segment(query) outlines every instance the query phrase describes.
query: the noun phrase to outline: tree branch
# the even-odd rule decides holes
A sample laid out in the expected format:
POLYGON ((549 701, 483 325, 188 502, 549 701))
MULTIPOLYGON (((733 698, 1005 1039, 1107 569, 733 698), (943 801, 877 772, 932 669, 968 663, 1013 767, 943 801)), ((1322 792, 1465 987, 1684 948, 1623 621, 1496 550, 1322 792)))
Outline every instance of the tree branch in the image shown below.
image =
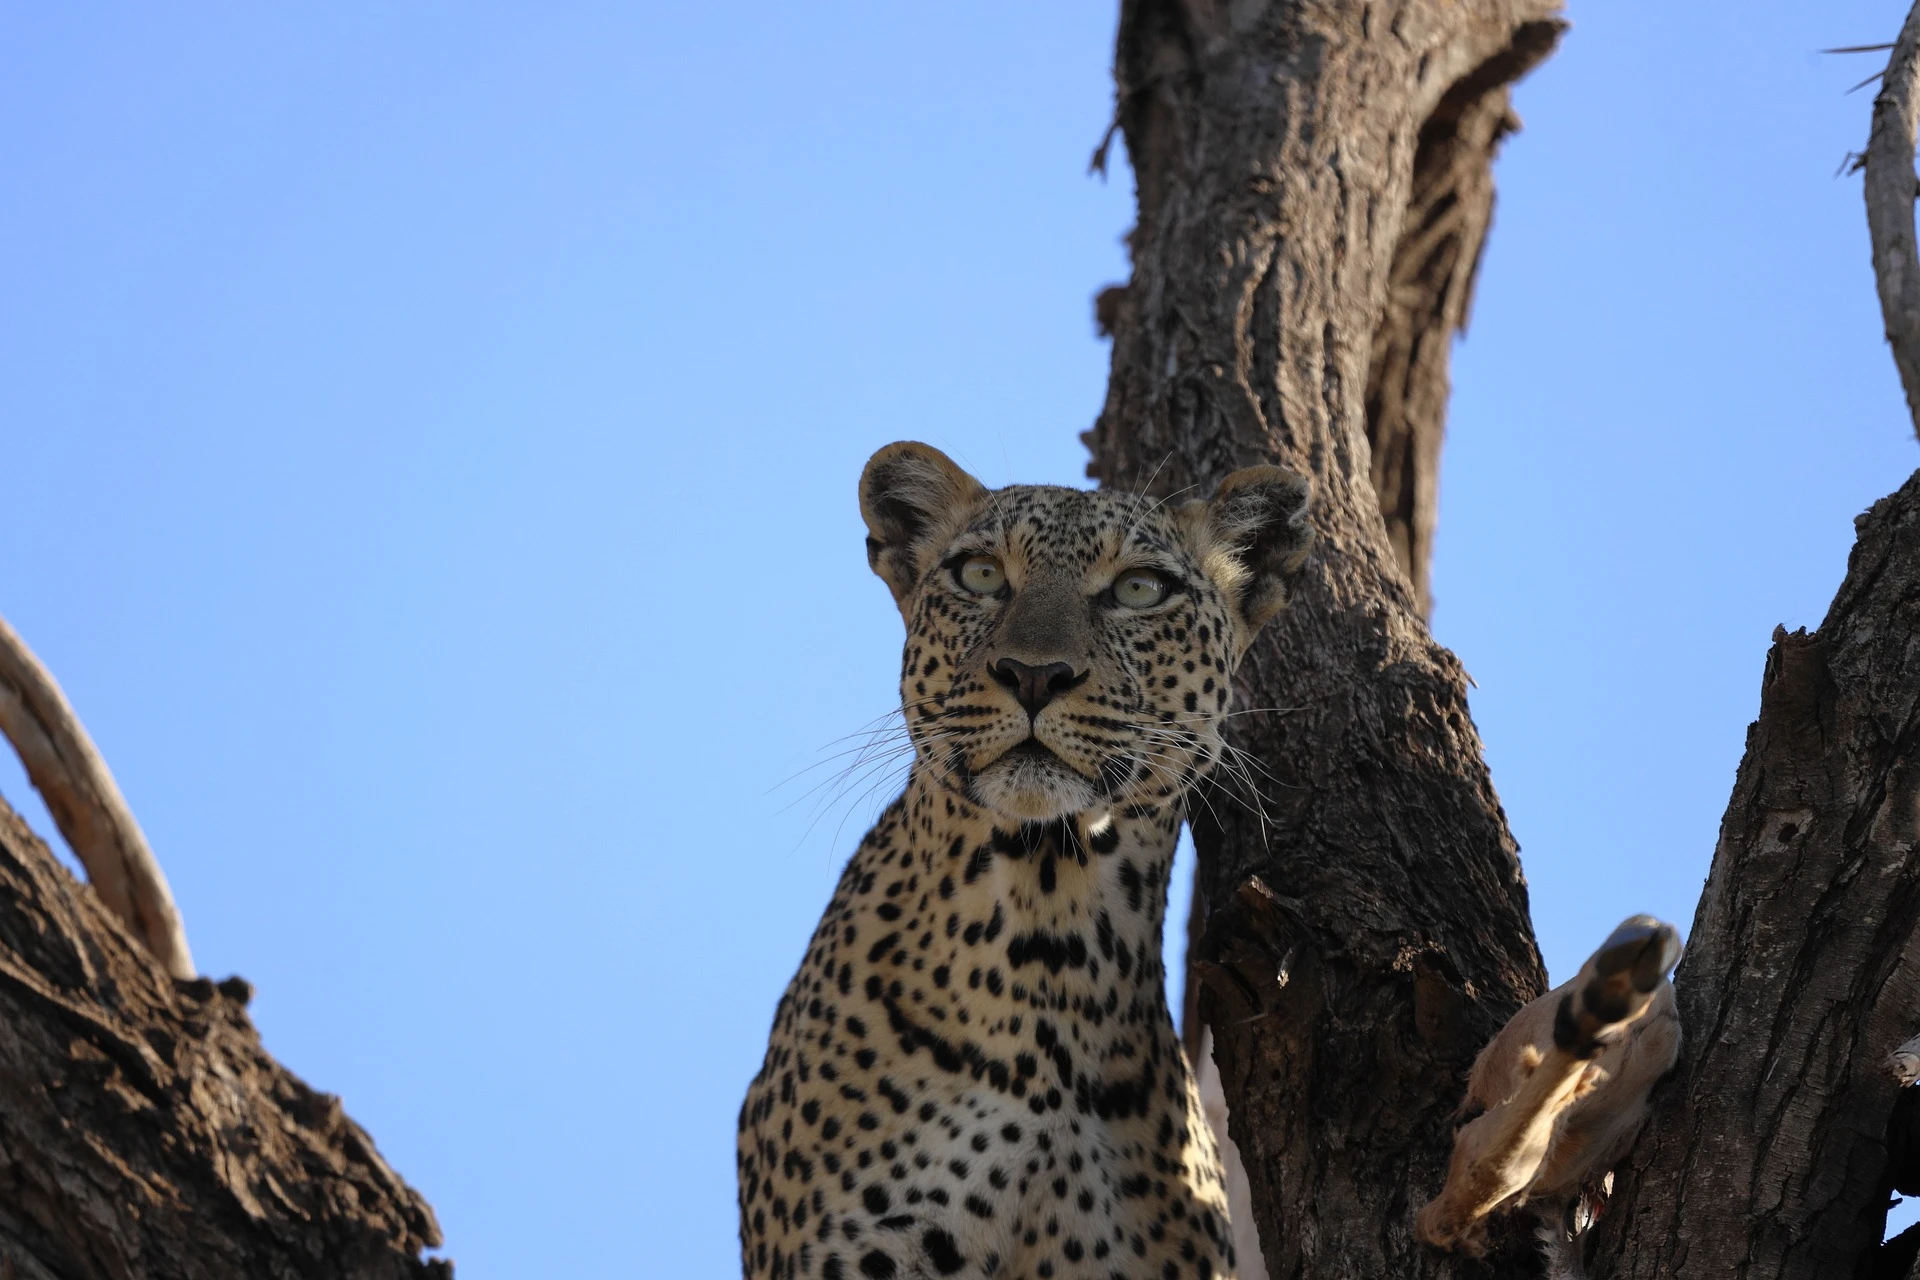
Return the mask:
POLYGON ((1920 555, 1920 471, 1861 518, 1847 576, 1817 633, 1777 631, 1762 679, 1761 697, 1676 987, 1686 1047, 1676 1079, 1657 1098, 1654 1116, 1596 1233, 1595 1274, 1658 1280, 1679 1274, 1780 1280, 1850 1275, 1880 1244, 1896 1158, 1887 1139, 1899 1086, 1888 1057, 1908 1040, 1920 999, 1920 555))
POLYGON ((252 990, 244 980, 172 980, 97 895, 83 890, 5 803, 0 801, 0 1277, 22 1280, 256 1280, 447 1280, 451 1264, 419 1256, 441 1238, 430 1207, 382 1159, 368 1135, 343 1113, 338 1099, 308 1087, 266 1054, 245 1010, 252 990))
POLYGON ((187 979, 196 976, 182 921, 161 868, 105 764, 54 679, 5 619, 0 617, 0 729, 18 752, 29 778, 43 798, 64 839, 86 869, 91 884, 100 897, 173 977, 187 979))
POLYGON ((1915 212, 1916 182, 1914 163, 1917 124, 1920 120, 1920 7, 1918 3, 1910 12, 1895 43, 1874 108, 1870 138, 1864 161, 1864 191, 1875 275, 1886 331, 1916 431, 1920 434, 1920 253, 1916 252, 1915 212))

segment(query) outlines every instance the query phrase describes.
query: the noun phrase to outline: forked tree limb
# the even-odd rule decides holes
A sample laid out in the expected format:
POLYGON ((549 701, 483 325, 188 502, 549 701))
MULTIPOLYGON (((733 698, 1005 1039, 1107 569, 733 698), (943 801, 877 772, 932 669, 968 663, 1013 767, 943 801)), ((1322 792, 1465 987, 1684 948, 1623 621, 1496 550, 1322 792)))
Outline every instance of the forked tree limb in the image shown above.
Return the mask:
POLYGON ((161 868, 106 765, 53 677, 4 618, 0 618, 0 730, 12 744, 66 841, 85 868, 94 891, 174 978, 190 979, 196 976, 182 921, 161 868))
POLYGON ((1914 162, 1917 124, 1920 120, 1920 7, 1918 3, 1907 17, 1891 53, 1880 91, 1875 100, 1870 139, 1864 159, 1864 192, 1874 268, 1886 332, 1916 431, 1920 434, 1920 252, 1916 251, 1914 162))
MULTIPOLYGON (((1407 1202, 1439 1185, 1434 1162, 1466 1054, 1537 977, 1510 837, 1481 765, 1457 666, 1419 626, 1420 488, 1396 482, 1388 397, 1404 367, 1427 403, 1443 401, 1443 298, 1472 272, 1453 259, 1423 258, 1421 176, 1435 125, 1457 110, 1465 175, 1478 180, 1498 133, 1493 97, 1548 50, 1559 28, 1550 4, 1124 0, 1116 63, 1119 115, 1139 183, 1131 282, 1102 301, 1115 352, 1107 405, 1088 440, 1104 483, 1176 494, 1253 460, 1280 460, 1314 476, 1322 553, 1302 582, 1298 607, 1268 631, 1241 671, 1250 713, 1234 732, 1274 775, 1250 811, 1228 797, 1194 815, 1204 929, 1193 963, 1274 1276, 1466 1275, 1454 1260, 1407 1248, 1407 1202), (1396 354, 1394 289, 1421 288, 1416 349, 1436 364, 1396 354)), ((1908 1263, 1879 1245, 1889 1187, 1920 1195, 1920 1091, 1900 1089, 1887 1057, 1913 1034, 1920 953, 1920 474, 1863 519, 1847 580, 1817 635, 1779 636, 1678 991, 1690 1049, 1591 1244, 1597 1276, 1905 1276, 1908 1263)), ((1867 194, 1889 339, 1920 429, 1920 277, 1913 214, 1920 20, 1909 18, 1876 112, 1867 194)), ((1420 483, 1431 438, 1402 453, 1420 483)), ((1507 1254, 1495 1271, 1529 1275, 1538 1263, 1507 1254)), ((1483 224, 1456 233, 1477 250, 1483 224)))
MULTIPOLYGON (((1454 339, 1466 329, 1479 265, 1496 204, 1492 164, 1505 138, 1520 128, 1505 83, 1491 90, 1470 80, 1441 102, 1421 125, 1415 150, 1409 201, 1388 270, 1384 305, 1372 335, 1363 400, 1371 479, 1389 547, 1413 590, 1415 609, 1426 619, 1432 615, 1431 565, 1438 520, 1439 477, 1450 390, 1450 358, 1454 339)), ((1200 976, 1205 971, 1197 948, 1206 924, 1197 870, 1193 906, 1184 934, 1188 957, 1182 1003, 1184 1042, 1206 1089, 1213 1063, 1201 1060, 1206 1027, 1200 1013, 1200 976)), ((1128 291, 1116 286, 1096 299, 1096 316, 1101 333, 1111 334, 1128 291)), ((1261 1256, 1249 1223, 1235 1218, 1236 1246, 1247 1257, 1261 1256)), ((1221 1146, 1233 1186, 1238 1151, 1222 1127, 1221 1146)))

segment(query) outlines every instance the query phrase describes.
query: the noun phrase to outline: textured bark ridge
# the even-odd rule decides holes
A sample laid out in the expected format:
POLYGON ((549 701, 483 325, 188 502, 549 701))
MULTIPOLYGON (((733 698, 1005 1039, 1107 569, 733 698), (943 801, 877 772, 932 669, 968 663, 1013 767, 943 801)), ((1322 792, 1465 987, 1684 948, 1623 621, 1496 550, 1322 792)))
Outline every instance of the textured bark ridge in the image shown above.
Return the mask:
POLYGON ((1594 1274, 1649 1278, 1690 1275, 1758 1278, 1906 1274, 1876 1258, 1890 1186, 1918 1183, 1909 1104, 1894 1117, 1898 1087, 1888 1056, 1914 1033, 1920 1013, 1920 570, 1920 471, 1861 518, 1846 578, 1817 633, 1777 631, 1762 679, 1761 699, 1676 985, 1687 1047, 1676 1079, 1665 1088, 1596 1243, 1594 1274))
MULTIPOLYGON (((1119 115, 1139 184, 1131 282, 1102 301, 1115 346, 1108 400, 1089 438, 1093 474, 1115 487, 1201 494, 1234 467, 1271 460, 1314 477, 1319 545, 1289 612, 1273 625, 1242 667, 1237 740, 1271 771, 1253 794, 1216 793, 1194 817, 1206 925, 1195 966, 1272 1276, 1485 1275, 1484 1269, 1414 1243, 1413 1212, 1442 1182, 1454 1111, 1472 1055, 1543 982, 1516 853, 1466 710, 1464 671, 1425 631, 1421 580, 1432 527, 1432 458, 1437 455, 1449 336, 1461 321, 1492 194, 1487 164, 1509 119, 1505 87, 1550 51, 1561 27, 1549 2, 1327 4, 1130 0, 1123 5, 1116 63, 1119 115)), ((1537 1264, 1509 1254, 1494 1269, 1527 1274, 1537 1264)))
POLYGON ((431 1210, 382 1160, 365 1132, 342 1113, 338 1099, 311 1089, 265 1054, 244 1010, 251 991, 243 981, 173 980, 89 889, 76 883, 11 809, 0 800, 0 1276, 22 1280, 216 1280, 287 1278, 378 1280, 451 1275, 451 1265, 418 1256, 441 1241, 431 1210))

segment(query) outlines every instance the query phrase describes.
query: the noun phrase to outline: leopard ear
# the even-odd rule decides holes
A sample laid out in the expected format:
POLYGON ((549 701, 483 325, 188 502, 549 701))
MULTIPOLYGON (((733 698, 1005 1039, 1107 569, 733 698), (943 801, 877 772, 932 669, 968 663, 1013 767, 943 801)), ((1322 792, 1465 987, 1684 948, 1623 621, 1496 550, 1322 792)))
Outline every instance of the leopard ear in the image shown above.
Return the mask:
POLYGON ((936 448, 907 440, 882 447, 866 464, 859 485, 860 507, 869 532, 866 542, 869 565, 886 583, 901 606, 929 567, 927 557, 987 493, 983 486, 936 448))
POLYGON ((1307 479, 1278 466, 1256 466, 1233 472, 1224 479, 1212 499, 1204 504, 1204 521, 1212 545, 1227 552, 1231 562, 1217 576, 1237 606, 1243 624, 1242 645, 1249 644, 1261 628, 1284 608, 1288 600, 1287 586, 1303 564, 1315 535, 1306 518, 1312 487, 1307 479))

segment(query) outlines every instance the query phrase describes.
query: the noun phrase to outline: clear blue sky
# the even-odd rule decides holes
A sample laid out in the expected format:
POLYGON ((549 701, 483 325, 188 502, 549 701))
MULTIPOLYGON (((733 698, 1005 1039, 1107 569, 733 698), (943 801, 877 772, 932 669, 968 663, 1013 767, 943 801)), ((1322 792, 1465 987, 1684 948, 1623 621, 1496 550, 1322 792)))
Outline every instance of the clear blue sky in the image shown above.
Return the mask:
MULTIPOLYGON (((201 965, 253 979, 267 1047, 346 1105, 437 1207, 462 1276, 733 1274, 732 1126, 773 1006, 875 797, 845 796, 815 822, 807 768, 891 703, 899 621, 864 564, 853 482, 870 449, 902 436, 935 442, 990 481, 1077 481, 1107 370, 1088 300, 1123 275, 1131 182, 1084 176, 1108 117, 1112 4, 116 6, 0 4, 0 610, 42 652, 92 729, 173 881, 201 965)), ((1818 48, 1892 38, 1902 4, 1581 3, 1563 50, 1522 87, 1470 338, 1459 348, 1436 569, 1437 629, 1479 681, 1473 705, 1524 856, 1548 963, 1562 976, 1628 911, 1691 920, 1774 624, 1815 625, 1842 573, 1854 515, 1920 464, 1877 322, 1857 180, 1834 172, 1866 136, 1872 59, 1819 56, 1818 48)), ((50 829, 9 757, 0 791, 50 829)))

